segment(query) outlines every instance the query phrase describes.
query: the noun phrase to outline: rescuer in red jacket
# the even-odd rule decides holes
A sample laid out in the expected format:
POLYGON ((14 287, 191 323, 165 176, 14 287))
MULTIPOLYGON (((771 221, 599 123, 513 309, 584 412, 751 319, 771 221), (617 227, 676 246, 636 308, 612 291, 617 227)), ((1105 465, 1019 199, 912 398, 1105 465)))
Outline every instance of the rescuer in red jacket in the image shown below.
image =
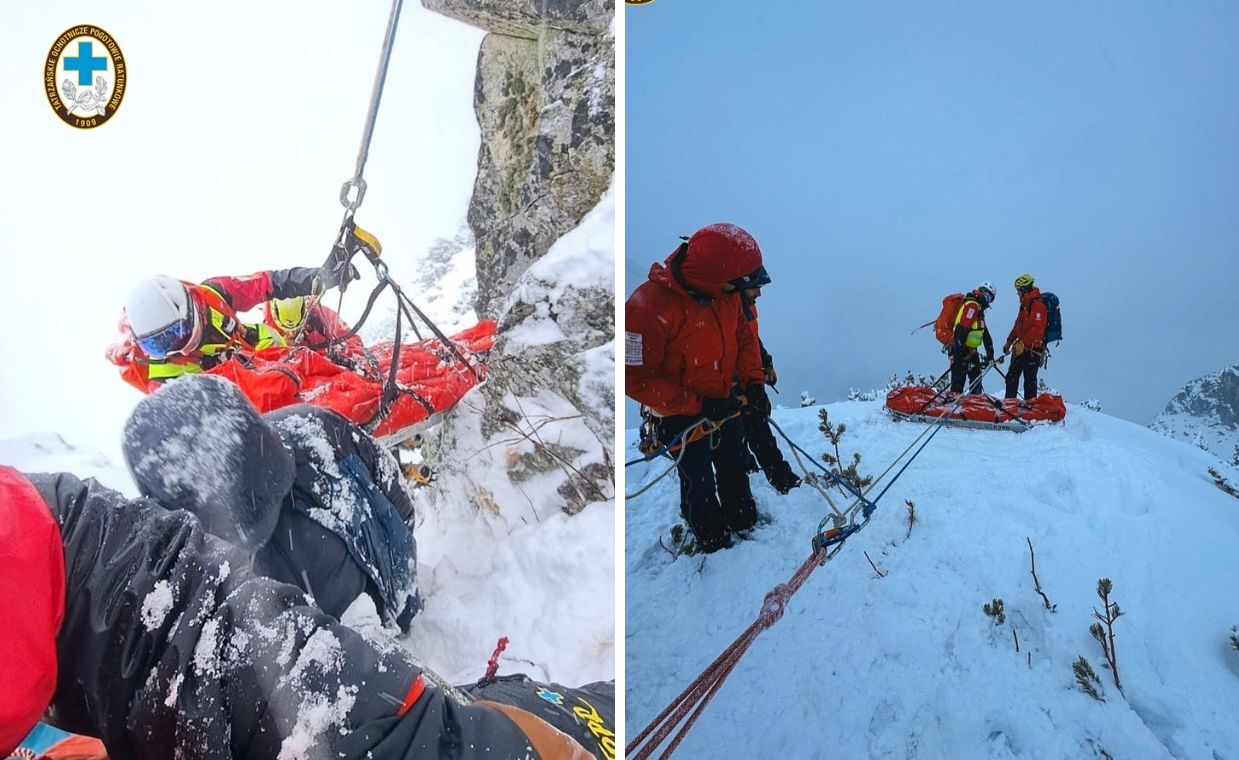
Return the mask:
POLYGON ((321 290, 344 285, 358 276, 343 248, 333 251, 321 268, 300 267, 260 272, 242 277, 218 277, 196 284, 161 275, 139 282, 125 304, 124 324, 130 333, 130 339, 109 350, 109 358, 120 363, 145 366, 145 377, 140 378, 147 391, 167 380, 186 374, 202 372, 225 360, 235 352, 250 353, 271 346, 285 345, 284 336, 266 323, 249 324, 241 321, 237 315, 271 299, 310 295, 321 290))
POLYGON ((1014 356, 1007 375, 1005 398, 1010 399, 1016 398, 1021 375, 1024 382, 1024 398, 1029 401, 1038 394, 1038 371, 1044 359, 1047 321, 1047 309, 1041 298, 1041 292, 1034 283, 1034 278, 1029 274, 1022 274, 1014 282, 1020 300, 1020 304, 1015 323, 1003 347, 1004 353, 1009 352, 1014 356))
POLYGON ((625 333, 626 395, 653 411, 660 439, 666 444, 705 418, 722 425, 717 431, 685 445, 683 452, 677 452, 681 490, 681 513, 702 551, 710 552, 730 545, 730 532, 751 529, 758 517, 746 474, 748 458, 738 414, 747 405, 768 414, 770 406, 764 385, 764 374, 757 337, 745 317, 740 292, 766 276, 758 243, 744 230, 732 224, 712 224, 697 231, 662 264, 653 264, 647 280, 627 299, 625 333), (732 393, 737 382, 745 394, 732 393))

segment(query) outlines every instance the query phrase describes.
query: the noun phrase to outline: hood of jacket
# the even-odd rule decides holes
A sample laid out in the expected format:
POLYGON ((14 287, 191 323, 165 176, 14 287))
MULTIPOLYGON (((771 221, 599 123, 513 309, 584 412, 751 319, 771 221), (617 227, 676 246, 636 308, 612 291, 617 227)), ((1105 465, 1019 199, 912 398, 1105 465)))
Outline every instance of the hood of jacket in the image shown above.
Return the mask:
POLYGON ((727 295, 723 288, 728 282, 752 272, 762 265, 762 253, 756 241, 744 229, 732 224, 721 223, 710 225, 699 230, 684 244, 680 245, 662 264, 654 263, 649 274, 649 280, 685 291, 702 301, 727 295))
POLYGON ((276 430, 268 424, 235 385, 221 378, 192 374, 168 383, 139 403, 125 425, 123 442, 124 456, 140 491, 169 509, 183 509, 196 515, 208 532, 252 551, 266 543, 275 527, 283 501, 290 491, 295 475, 295 460, 276 430))

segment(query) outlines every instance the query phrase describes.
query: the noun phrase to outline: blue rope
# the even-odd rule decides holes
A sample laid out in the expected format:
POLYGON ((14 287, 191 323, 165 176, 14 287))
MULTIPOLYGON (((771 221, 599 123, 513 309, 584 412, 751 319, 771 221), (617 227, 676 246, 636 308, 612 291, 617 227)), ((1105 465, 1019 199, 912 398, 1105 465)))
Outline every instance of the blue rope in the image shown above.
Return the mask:
POLYGON ((767 419, 771 425, 793 449, 804 455, 807 459, 824 472, 830 481, 846 491, 865 505, 865 516, 868 517, 876 506, 876 500, 870 501, 851 486, 851 484, 841 478, 818 461, 816 457, 805 450, 792 440, 773 418, 769 417, 767 419))
POLYGON ((651 461, 665 455, 687 435, 691 430, 699 425, 704 418, 702 418, 693 424, 687 427, 673 438, 659 450, 642 458, 632 460, 625 463, 625 467, 647 462, 651 461))
POLYGON ((940 422, 936 423, 935 428, 921 445, 897 472, 886 485, 874 500, 875 505, 902 474, 912 462, 923 450, 937 433, 941 430, 949 418, 944 417, 940 422))

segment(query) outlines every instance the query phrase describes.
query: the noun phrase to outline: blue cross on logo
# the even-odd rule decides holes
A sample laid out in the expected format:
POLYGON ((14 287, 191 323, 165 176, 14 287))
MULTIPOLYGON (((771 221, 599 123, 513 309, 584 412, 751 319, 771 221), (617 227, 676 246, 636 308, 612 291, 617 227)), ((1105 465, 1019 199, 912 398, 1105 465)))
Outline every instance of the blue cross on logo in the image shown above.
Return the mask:
POLYGON ((536 691, 536 695, 542 699, 554 705, 561 706, 564 702, 563 695, 545 688, 540 688, 536 691))
POLYGON ((101 71, 107 71, 108 61, 107 57, 93 57, 93 43, 89 41, 78 41, 78 56, 73 58, 65 57, 63 61, 63 66, 66 71, 76 70, 78 74, 78 84, 82 86, 90 86, 93 81, 93 74, 96 70, 101 71))

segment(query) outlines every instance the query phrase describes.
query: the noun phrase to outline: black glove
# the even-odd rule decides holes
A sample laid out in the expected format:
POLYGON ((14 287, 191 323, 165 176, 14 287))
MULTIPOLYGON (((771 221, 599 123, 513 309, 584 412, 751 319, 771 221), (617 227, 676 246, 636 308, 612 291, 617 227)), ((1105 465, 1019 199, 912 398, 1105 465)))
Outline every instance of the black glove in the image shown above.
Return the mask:
POLYGON ((759 383, 754 383, 747 386, 744 393, 747 399, 747 403, 750 408, 763 416, 769 416, 772 410, 772 407, 764 385, 759 383))
POLYGON ((359 271, 350 263, 351 256, 343 247, 335 246, 320 269, 320 276, 324 289, 339 287, 343 293, 349 282, 360 278, 359 271))
POLYGON ((290 297, 294 295, 309 296, 321 294, 323 288, 321 281, 319 269, 310 267, 293 267, 285 270, 275 270, 271 271, 272 286, 274 297, 290 297))
POLYGON ((725 398, 707 398, 702 401, 701 415, 706 417, 716 422, 722 422, 742 409, 740 400, 733 395, 725 398))
POLYGON ((985 360, 987 364, 993 364, 995 360, 995 355, 991 352, 986 354, 985 360))
POLYGON ((770 471, 767 472, 767 477, 771 485, 781 494, 786 494, 792 489, 797 487, 803 482, 792 470, 786 461, 782 461, 770 471))

